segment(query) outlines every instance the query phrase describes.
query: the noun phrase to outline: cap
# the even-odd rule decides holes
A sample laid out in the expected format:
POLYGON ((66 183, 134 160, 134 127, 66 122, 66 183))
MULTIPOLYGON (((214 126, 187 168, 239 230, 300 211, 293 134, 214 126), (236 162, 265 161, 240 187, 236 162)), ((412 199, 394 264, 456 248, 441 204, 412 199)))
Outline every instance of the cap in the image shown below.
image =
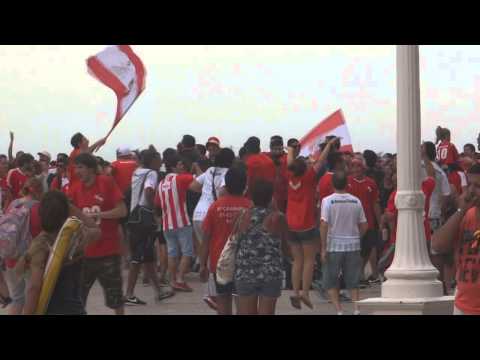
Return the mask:
POLYGON ((128 156, 132 154, 130 147, 126 145, 122 145, 124 146, 120 146, 117 150, 117 155, 120 156, 128 156))
POLYGON ((208 146, 210 144, 214 144, 218 146, 220 146, 220 140, 216 137, 210 137, 207 142, 206 146, 208 146))
POLYGON ((51 157, 50 153, 46 151, 41 151, 43 152, 39 152, 38 155, 40 156, 44 156, 48 158, 50 161, 51 157))

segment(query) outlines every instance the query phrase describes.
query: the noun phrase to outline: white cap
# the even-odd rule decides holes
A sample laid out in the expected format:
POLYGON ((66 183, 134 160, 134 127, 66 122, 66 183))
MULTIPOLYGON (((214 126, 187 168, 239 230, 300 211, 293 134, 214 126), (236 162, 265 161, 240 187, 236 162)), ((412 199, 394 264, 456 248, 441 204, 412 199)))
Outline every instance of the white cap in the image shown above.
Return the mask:
POLYGON ((51 160, 51 156, 49 152, 45 151, 41 151, 43 152, 39 152, 38 155, 41 155, 46 157, 50 160, 51 160))
POLYGON ((124 146, 120 146, 117 150, 117 155, 120 156, 128 156, 132 154, 130 147, 126 145, 122 145, 124 146))

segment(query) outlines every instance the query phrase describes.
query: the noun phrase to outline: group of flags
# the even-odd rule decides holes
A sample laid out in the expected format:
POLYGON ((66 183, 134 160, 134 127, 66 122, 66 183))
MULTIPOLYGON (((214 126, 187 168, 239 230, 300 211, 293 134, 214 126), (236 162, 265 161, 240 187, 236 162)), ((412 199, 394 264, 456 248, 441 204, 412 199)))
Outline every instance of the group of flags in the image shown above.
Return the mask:
MULTIPOLYGON (((146 70, 140 58, 135 54, 130 46, 126 45, 117 45, 108 47, 99 53, 87 59, 87 67, 90 74, 116 93, 117 101, 116 114, 112 127, 106 137, 107 139, 134 103, 145 89, 145 84, 146 70)), ((346 121, 340 108, 329 116, 320 122, 308 133, 301 140, 301 156, 315 156, 319 151, 319 146, 325 139, 329 135, 333 135, 341 138, 341 146, 340 151, 346 151, 353 152, 352 144, 346 121)))

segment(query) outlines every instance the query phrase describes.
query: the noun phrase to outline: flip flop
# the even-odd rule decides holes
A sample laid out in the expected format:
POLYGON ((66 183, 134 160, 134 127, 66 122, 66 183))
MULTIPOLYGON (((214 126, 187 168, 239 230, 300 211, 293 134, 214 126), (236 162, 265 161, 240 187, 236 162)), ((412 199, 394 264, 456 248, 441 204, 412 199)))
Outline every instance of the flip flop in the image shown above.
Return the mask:
POLYGON ((293 307, 297 309, 301 309, 301 298, 298 296, 291 296, 290 298, 291 304, 293 307))
POLYGON ((306 306, 312 310, 314 309, 313 305, 310 300, 311 299, 306 298, 302 296, 301 295, 300 299, 306 306))

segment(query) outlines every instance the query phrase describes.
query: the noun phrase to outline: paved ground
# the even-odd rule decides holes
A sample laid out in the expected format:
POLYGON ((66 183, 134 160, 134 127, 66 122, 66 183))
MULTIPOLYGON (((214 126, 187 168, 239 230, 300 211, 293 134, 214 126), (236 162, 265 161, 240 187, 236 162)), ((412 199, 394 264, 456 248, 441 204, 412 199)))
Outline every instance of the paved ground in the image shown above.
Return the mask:
MULTIPOLYGON (((164 300, 159 303, 155 303, 154 298, 154 292, 151 286, 143 286, 140 280, 136 288, 136 295, 149 304, 142 306, 126 306, 126 315, 214 315, 215 313, 202 301, 204 285, 199 280, 197 274, 190 274, 187 280, 194 290, 194 293, 177 293, 174 297, 164 300)), ((277 314, 284 315, 333 315, 336 313, 332 304, 320 297, 316 291, 312 291, 311 298, 315 308, 313 311, 303 306, 301 310, 297 310, 291 307, 289 297, 292 292, 285 290, 282 295, 277 304, 277 314)), ((113 313, 109 309, 104 306, 103 292, 97 281, 92 289, 87 304, 87 312, 91 315, 108 315, 113 313)), ((376 297, 380 295, 380 284, 360 291, 361 298, 376 297)), ((345 314, 352 314, 353 308, 352 303, 344 303, 345 314)), ((0 309, 0 315, 6 314, 6 310, 0 309)), ((124 281, 125 281, 127 273, 124 274, 124 281)))

